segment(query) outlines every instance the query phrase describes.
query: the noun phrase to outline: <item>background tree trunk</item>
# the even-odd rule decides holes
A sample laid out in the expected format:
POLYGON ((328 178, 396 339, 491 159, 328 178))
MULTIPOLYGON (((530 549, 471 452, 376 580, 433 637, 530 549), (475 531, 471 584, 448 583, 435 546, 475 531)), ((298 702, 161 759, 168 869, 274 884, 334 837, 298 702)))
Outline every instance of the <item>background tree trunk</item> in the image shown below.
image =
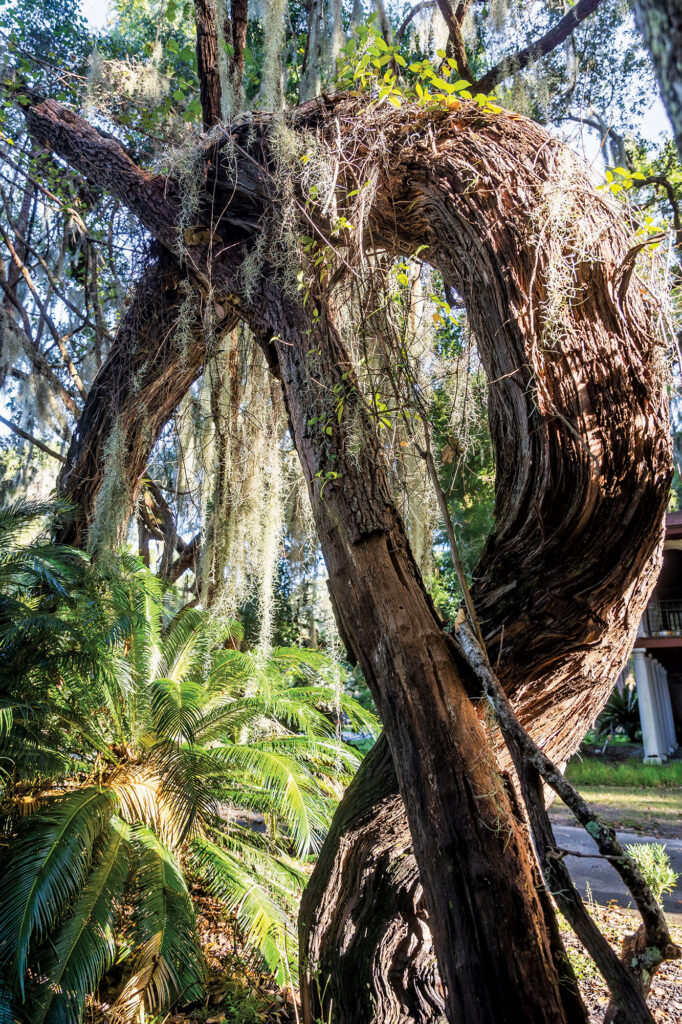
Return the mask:
POLYGON ((649 49, 656 72, 663 101, 672 125, 679 153, 682 158, 682 9, 678 0, 631 0, 637 24, 649 49))

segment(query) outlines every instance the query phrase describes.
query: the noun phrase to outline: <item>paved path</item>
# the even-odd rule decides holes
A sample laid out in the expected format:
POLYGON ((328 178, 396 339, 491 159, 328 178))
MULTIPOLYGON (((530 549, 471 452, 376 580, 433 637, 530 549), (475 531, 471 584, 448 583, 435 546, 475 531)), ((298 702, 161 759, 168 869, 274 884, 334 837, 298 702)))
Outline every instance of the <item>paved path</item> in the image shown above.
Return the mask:
MULTIPOLYGON (((613 900, 625 908, 633 904, 631 896, 611 864, 602 859, 567 856, 566 862, 575 883, 582 894, 586 895, 588 882, 594 900, 603 905, 613 900)), ((639 843, 664 843, 673 868, 679 875, 676 889, 663 897, 664 909, 671 925, 682 927, 682 839, 662 839, 627 832, 617 832, 618 838, 622 844, 639 843)), ((596 845, 583 828, 553 825, 558 846, 581 853, 596 853, 596 845)))

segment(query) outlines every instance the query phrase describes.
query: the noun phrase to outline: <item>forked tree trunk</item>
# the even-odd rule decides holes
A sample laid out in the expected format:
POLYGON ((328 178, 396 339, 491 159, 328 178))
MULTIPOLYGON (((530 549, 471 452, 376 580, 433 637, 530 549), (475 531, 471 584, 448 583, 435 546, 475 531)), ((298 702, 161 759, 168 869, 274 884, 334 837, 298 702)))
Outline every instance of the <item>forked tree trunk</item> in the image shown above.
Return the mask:
MULTIPOLYGON (((654 336, 655 308, 631 268, 630 238, 560 143, 523 118, 462 104, 455 112, 364 108, 339 98, 309 105, 290 115, 295 127, 315 133, 337 153, 337 139, 349 138, 355 165, 373 157, 368 147, 380 136, 386 156, 378 162, 378 190, 368 214, 365 243, 405 256, 424 244, 429 259, 464 298, 491 383, 491 429, 498 456, 496 529, 486 548, 475 597, 493 662, 527 724, 559 758, 574 746, 575 717, 595 714, 629 648, 656 571, 671 462, 662 368, 654 336)), ((469 698, 475 694, 423 587, 388 487, 385 454, 362 401, 326 295, 311 292, 319 317, 283 294, 274 269, 265 267, 257 304, 240 295, 240 307, 281 377, 294 440, 306 475, 335 603, 381 712, 411 833, 451 1023, 584 1021, 570 977, 561 985, 556 927, 537 883, 526 839, 499 773, 490 736, 469 698), (318 425, 329 420, 329 395, 344 395, 344 413, 330 435, 318 425)), ((279 201, 267 170, 269 118, 231 126, 237 145, 223 162, 212 156, 207 191, 221 216, 203 218, 210 235, 234 241, 208 267, 209 250, 194 245, 187 255, 196 275, 211 283, 218 298, 241 293, 240 260, 253 246, 252 224, 279 201)), ((138 174, 123 155, 111 153, 113 166, 101 167, 112 144, 58 105, 47 102, 28 111, 31 132, 125 202, 168 248, 175 242, 173 186, 138 174)), ((339 161, 338 195, 358 187, 352 168, 339 161)), ((304 973, 304 990, 315 984, 311 971, 304 973)))

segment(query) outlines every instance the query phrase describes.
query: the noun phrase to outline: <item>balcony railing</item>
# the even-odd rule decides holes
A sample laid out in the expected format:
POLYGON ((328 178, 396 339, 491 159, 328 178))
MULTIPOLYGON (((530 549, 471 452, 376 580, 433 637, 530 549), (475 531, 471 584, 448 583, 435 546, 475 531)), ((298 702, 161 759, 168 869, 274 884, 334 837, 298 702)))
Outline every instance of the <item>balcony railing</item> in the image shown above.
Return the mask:
POLYGON ((646 609, 645 624, 648 636, 682 636, 682 600, 668 600, 653 603, 646 609))

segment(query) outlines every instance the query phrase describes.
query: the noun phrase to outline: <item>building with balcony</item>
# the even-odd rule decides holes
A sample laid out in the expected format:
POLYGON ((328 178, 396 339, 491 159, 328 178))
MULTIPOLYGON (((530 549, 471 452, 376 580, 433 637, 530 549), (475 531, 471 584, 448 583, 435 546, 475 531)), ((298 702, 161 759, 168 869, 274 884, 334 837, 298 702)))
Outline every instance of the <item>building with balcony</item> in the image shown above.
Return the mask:
POLYGON ((658 762, 666 760, 679 747, 677 738, 682 732, 682 511, 667 514, 663 562, 661 572, 639 628, 631 663, 637 690, 645 761, 658 762))

